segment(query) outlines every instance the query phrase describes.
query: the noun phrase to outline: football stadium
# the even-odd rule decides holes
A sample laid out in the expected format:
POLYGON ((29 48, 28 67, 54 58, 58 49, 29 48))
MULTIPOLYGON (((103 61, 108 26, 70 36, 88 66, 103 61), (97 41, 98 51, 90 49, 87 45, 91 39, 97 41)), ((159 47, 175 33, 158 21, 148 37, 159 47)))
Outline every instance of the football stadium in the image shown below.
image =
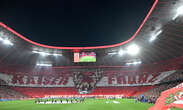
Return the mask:
POLYGON ((127 40, 116 44, 99 46, 77 47, 67 47, 51 46, 35 42, 22 35, 12 28, 11 24, 0 22, 0 105, 0 110, 182 110, 183 108, 183 0, 154 0, 154 2, 141 24, 133 35, 127 40))

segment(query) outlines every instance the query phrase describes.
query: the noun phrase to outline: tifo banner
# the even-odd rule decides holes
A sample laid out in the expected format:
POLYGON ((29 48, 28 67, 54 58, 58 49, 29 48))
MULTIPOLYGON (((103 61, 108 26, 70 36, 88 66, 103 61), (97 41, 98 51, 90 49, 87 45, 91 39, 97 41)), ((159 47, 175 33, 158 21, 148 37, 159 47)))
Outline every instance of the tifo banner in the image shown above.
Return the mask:
POLYGON ((162 72, 146 73, 139 73, 131 74, 130 72, 125 74, 118 72, 112 75, 109 74, 109 75, 104 72, 104 77, 102 72, 102 75, 101 72, 94 72, 91 74, 85 74, 85 72, 74 72, 70 74, 64 74, 40 75, 26 74, 20 73, 22 74, 16 73, 12 74, 0 73, 0 81, 4 82, 7 84, 5 85, 16 86, 35 87, 74 87, 79 88, 87 86, 94 87, 95 87, 95 84, 98 87, 103 87, 108 86, 106 87, 112 86, 110 87, 123 86, 135 86, 148 85, 157 84, 162 80, 168 76, 174 73, 175 73, 176 70, 173 70, 169 71, 162 72))
POLYGON ((75 84, 76 89, 77 89, 80 94, 84 94, 92 92, 92 91, 96 86, 96 85, 100 79, 101 79, 103 75, 103 71, 97 71, 99 72, 95 72, 88 74, 84 74, 80 72, 74 72, 73 75, 73 80, 75 84))
POLYGON ((108 75, 103 77, 97 84, 98 87, 109 86, 135 86, 148 85, 157 84, 162 80, 168 76, 176 72, 176 70, 170 70, 172 71, 159 72, 155 72, 145 73, 147 72, 143 73, 144 72, 132 74, 131 73, 125 74, 116 73, 115 75, 108 75))
POLYGON ((170 109, 175 107, 176 108, 183 108, 183 83, 179 84, 179 85, 175 87, 165 91, 161 93, 161 95, 157 100, 154 106, 148 109, 149 110, 170 110, 170 109))
POLYGON ((13 74, 9 75, 11 74, 0 73, 0 80, 3 80, 6 84, 11 86, 32 87, 74 87, 74 85, 73 81, 72 76, 66 75, 57 75, 53 76, 55 75, 50 76, 42 75, 31 75, 25 74, 27 75, 21 74, 13 74))

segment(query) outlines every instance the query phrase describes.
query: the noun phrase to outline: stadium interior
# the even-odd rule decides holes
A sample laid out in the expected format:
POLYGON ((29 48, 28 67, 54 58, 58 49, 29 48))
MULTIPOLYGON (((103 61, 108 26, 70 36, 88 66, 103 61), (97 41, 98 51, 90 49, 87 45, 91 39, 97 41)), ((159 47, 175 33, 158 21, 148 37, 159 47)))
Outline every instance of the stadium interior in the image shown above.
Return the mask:
POLYGON ((182 33, 183 25, 183 0, 155 0, 154 4, 142 23, 139 28, 129 40, 118 44, 92 47, 59 47, 46 45, 37 43, 28 39, 3 23, 0 23, 0 79, 0 100, 18 100, 51 97, 77 97, 81 96, 88 97, 105 97, 138 98, 143 94, 149 100, 153 103, 155 103, 156 99, 160 96, 162 91, 169 89, 183 82, 183 31, 182 33), (92 54, 88 56, 94 56, 95 60, 90 61, 89 59, 83 62, 78 61, 77 56, 92 54))

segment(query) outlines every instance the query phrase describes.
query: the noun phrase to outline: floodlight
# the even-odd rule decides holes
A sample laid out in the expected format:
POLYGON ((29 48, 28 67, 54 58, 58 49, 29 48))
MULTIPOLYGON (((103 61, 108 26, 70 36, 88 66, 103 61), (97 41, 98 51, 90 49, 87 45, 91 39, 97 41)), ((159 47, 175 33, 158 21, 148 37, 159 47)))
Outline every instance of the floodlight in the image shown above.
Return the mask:
POLYGON ((140 49, 139 48, 137 45, 133 44, 134 45, 130 45, 127 49, 127 53, 131 55, 135 55, 138 54, 140 49))
POLYGON ((177 9, 177 13, 178 15, 182 15, 183 13, 183 6, 182 6, 177 9))
POLYGON ((177 10, 176 14, 173 18, 174 21, 179 15, 183 15, 183 6, 179 6, 181 7, 177 8, 177 10))
POLYGON ((3 43, 7 45, 13 45, 13 43, 9 40, 5 39, 7 40, 3 40, 3 43))
POLYGON ((157 37, 158 36, 162 33, 162 30, 158 31, 154 36, 153 34, 149 41, 151 42, 155 40, 157 37))
POLYGON ((122 56, 124 53, 124 51, 122 49, 117 53, 122 56))

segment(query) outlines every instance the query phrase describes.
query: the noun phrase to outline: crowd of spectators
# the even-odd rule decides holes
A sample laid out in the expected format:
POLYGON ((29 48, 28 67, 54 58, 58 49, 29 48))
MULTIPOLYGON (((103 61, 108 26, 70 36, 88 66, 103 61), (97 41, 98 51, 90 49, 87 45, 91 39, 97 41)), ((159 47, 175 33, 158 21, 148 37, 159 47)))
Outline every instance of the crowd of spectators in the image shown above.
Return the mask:
POLYGON ((3 85, 0 85, 0 100, 9 99, 14 100, 25 99, 29 97, 25 96, 18 92, 12 89, 11 88, 11 87, 3 85))
MULTIPOLYGON (((161 83, 157 85, 156 84, 154 88, 148 91, 143 94, 148 100, 149 103, 155 103, 155 101, 156 101, 159 96, 160 98, 161 92, 162 92, 169 89, 174 87, 183 82, 183 70, 181 69, 179 70, 178 70, 174 73, 164 79, 160 82, 161 83)), ((137 96, 137 99, 140 100, 140 96, 141 95, 137 96)))
POLYGON ((6 85, 6 82, 0 79, 0 85, 6 85))
MULTIPOLYGON (((162 92, 166 90, 170 89, 176 86, 181 83, 183 82, 181 81, 173 81, 169 82, 163 83, 156 85, 154 85, 156 86, 152 89, 144 93, 143 94, 149 103, 155 103, 158 97, 160 97, 161 93, 162 92)), ((136 97, 138 98, 136 99, 141 99, 141 95, 140 95, 136 97)))
MULTIPOLYGON (((104 73, 102 70, 93 70, 83 69, 83 71, 75 72, 73 72, 73 79, 75 86, 75 87, 80 94, 86 94, 92 92, 96 86, 97 82, 99 82, 102 77, 103 77, 104 73)), ((150 103, 154 103, 155 101, 160 95, 162 91, 169 89, 176 86, 177 85, 182 82, 183 82, 183 74, 182 70, 178 70, 178 71, 174 73, 162 80, 160 84, 156 85, 154 85, 154 88, 144 93, 144 95, 148 100, 150 103)), ((20 92, 16 91, 12 89, 11 88, 10 86, 6 86, 6 82, 5 82, 2 80, 0 80, 0 99, 7 99, 12 98, 10 99, 15 99, 28 98, 20 93, 22 92, 20 92)), ((140 96, 138 96, 138 99, 140 99, 140 96)), ((112 90, 113 93, 116 91, 112 90)), ((127 92, 130 93, 131 91, 127 92)))

